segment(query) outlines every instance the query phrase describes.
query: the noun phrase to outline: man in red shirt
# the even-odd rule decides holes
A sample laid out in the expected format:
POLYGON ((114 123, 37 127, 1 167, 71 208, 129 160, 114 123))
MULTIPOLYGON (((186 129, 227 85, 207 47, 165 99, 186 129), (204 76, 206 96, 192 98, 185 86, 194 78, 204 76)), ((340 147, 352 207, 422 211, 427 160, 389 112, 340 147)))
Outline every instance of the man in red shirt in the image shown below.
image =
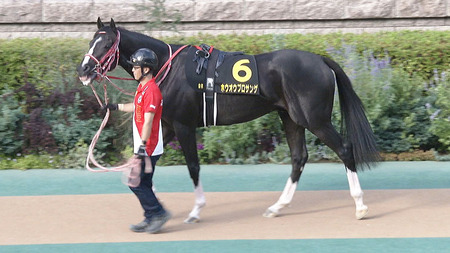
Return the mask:
POLYGON ((162 108, 163 102, 162 95, 157 85, 153 76, 153 70, 157 68, 158 64, 158 60, 157 56, 152 50, 145 48, 141 48, 132 55, 129 62, 133 67, 132 71, 135 79, 140 82, 135 95, 134 103, 122 104, 107 104, 106 107, 112 110, 117 110, 127 112, 134 112, 133 119, 133 127, 134 153, 141 157, 150 156, 153 170, 149 173, 144 173, 145 163, 145 159, 142 159, 141 183, 136 187, 130 187, 139 200, 144 211, 145 220, 135 225, 131 225, 130 229, 135 232, 142 232, 155 233, 159 232, 164 224, 171 218, 171 214, 160 204, 153 191, 152 186, 152 179, 155 169, 155 164, 163 152, 163 143, 161 123, 162 108))

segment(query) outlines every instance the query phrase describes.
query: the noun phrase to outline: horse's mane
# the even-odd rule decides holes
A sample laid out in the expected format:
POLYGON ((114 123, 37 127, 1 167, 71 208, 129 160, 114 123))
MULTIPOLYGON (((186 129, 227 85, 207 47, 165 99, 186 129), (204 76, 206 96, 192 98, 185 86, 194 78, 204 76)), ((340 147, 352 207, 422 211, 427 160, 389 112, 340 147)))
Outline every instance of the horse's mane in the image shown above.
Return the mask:
POLYGON ((149 36, 142 33, 131 31, 123 27, 118 27, 117 29, 121 32, 125 32, 130 35, 135 39, 139 41, 147 42, 148 41, 150 43, 156 43, 154 42, 165 44, 163 41, 159 40, 149 36))

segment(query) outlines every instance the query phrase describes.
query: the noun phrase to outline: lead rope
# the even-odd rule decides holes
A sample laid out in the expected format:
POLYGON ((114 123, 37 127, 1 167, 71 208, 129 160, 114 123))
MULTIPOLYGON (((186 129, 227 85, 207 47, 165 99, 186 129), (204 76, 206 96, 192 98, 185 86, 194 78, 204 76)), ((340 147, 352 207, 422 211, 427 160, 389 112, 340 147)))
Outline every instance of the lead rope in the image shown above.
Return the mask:
MULTIPOLYGON (((97 142, 102 131, 108 122, 110 114, 110 109, 108 109, 98 131, 94 136, 90 144, 86 161, 86 169, 92 172, 123 172, 127 178, 127 184, 132 187, 138 186, 140 182, 141 164, 141 159, 137 155, 133 155, 126 163, 120 166, 107 168, 97 162, 94 156, 94 150, 97 142), (90 162, 97 167, 92 169, 89 164, 90 162)), ((158 87, 165 79, 171 69, 172 61, 176 56, 176 55, 188 46, 186 44, 180 48, 172 55, 172 49, 170 45, 168 45, 170 56, 168 60, 159 71, 155 77, 155 81, 161 74, 165 70, 164 76, 157 82, 158 87)), ((151 160, 147 155, 145 158, 145 173, 149 173, 152 171, 151 160)), ((113 83, 107 75, 104 75, 105 79, 109 81, 114 87, 123 93, 132 96, 133 94, 122 89, 113 83)), ((89 84, 101 108, 103 104, 92 84, 89 84)), ((107 85, 103 83, 105 104, 108 104, 107 85)))
MULTIPOLYGON (((141 159, 137 155, 133 155, 126 163, 120 166, 107 168, 103 166, 97 162, 94 156, 94 152, 95 146, 102 131, 106 125, 109 119, 110 113, 110 109, 107 109, 105 116, 101 124, 99 129, 93 138, 91 142, 88 150, 88 154, 86 160, 86 169, 92 172, 123 172, 122 179, 123 183, 131 187, 135 187, 139 186, 140 182, 141 169, 141 159), (96 168, 90 168, 89 162, 96 166, 96 168)), ((152 173, 152 166, 151 162, 150 157, 146 156, 145 159, 145 167, 144 169, 145 173, 152 173)), ((101 106, 103 105, 99 97, 91 83, 90 85, 97 100, 101 106)), ((106 84, 103 85, 104 91, 105 105, 108 101, 106 84)))
MULTIPOLYGON (((86 167, 89 171, 94 172, 100 172, 123 171, 128 170, 135 167, 139 165, 140 168, 140 159, 135 155, 131 158, 123 165, 116 167, 108 168, 101 165, 97 162, 93 154, 94 152, 95 146, 102 131, 106 125, 109 119, 110 113, 110 109, 107 109, 105 116, 101 124, 99 129, 93 138, 91 142, 88 150, 88 154, 86 160, 86 167), (96 168, 90 168, 89 162, 96 166, 96 168)), ((103 105, 99 97, 92 84, 90 84, 94 94, 100 106, 104 106, 103 105)), ((106 84, 103 85, 105 96, 105 105, 108 102, 106 84)))

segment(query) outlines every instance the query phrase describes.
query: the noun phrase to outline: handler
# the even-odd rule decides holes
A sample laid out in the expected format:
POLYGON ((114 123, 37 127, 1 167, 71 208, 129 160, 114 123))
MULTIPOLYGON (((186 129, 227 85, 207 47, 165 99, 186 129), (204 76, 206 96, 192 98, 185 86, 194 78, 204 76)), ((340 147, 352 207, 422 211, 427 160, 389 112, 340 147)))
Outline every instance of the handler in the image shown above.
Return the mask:
POLYGON ((142 159, 141 168, 141 183, 136 187, 130 187, 139 200, 144 212, 145 219, 141 222, 135 225, 131 225, 130 229, 135 232, 142 232, 155 233, 159 232, 164 224, 171 218, 171 214, 160 204, 153 191, 152 186, 152 180, 155 169, 155 165, 157 161, 163 153, 163 144, 161 123, 162 107, 163 100, 161 92, 156 84, 153 76, 154 72, 158 65, 158 60, 157 56, 152 50, 145 48, 141 48, 132 55, 129 62, 133 67, 132 71, 135 79, 140 82, 135 95, 134 103, 122 104, 107 104, 105 108, 127 112, 134 112, 133 123, 134 153, 143 158, 146 156, 150 156, 153 169, 151 173, 144 173, 145 163, 145 159, 142 159))

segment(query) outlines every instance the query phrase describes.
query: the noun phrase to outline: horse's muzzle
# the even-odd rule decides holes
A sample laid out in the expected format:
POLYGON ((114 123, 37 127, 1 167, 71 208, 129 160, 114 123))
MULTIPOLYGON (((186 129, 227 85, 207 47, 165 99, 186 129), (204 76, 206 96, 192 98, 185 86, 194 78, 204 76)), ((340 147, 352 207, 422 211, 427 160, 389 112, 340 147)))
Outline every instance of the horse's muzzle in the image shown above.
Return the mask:
POLYGON ((79 77, 80 80, 84 86, 86 86, 92 83, 92 82, 95 78, 95 74, 94 77, 90 76, 83 76, 79 77))
POLYGON ((77 71, 79 78, 83 85, 87 86, 88 85, 92 83, 92 81, 96 79, 97 75, 97 74, 94 70, 94 68, 91 68, 87 65, 81 65, 77 67, 77 71))

